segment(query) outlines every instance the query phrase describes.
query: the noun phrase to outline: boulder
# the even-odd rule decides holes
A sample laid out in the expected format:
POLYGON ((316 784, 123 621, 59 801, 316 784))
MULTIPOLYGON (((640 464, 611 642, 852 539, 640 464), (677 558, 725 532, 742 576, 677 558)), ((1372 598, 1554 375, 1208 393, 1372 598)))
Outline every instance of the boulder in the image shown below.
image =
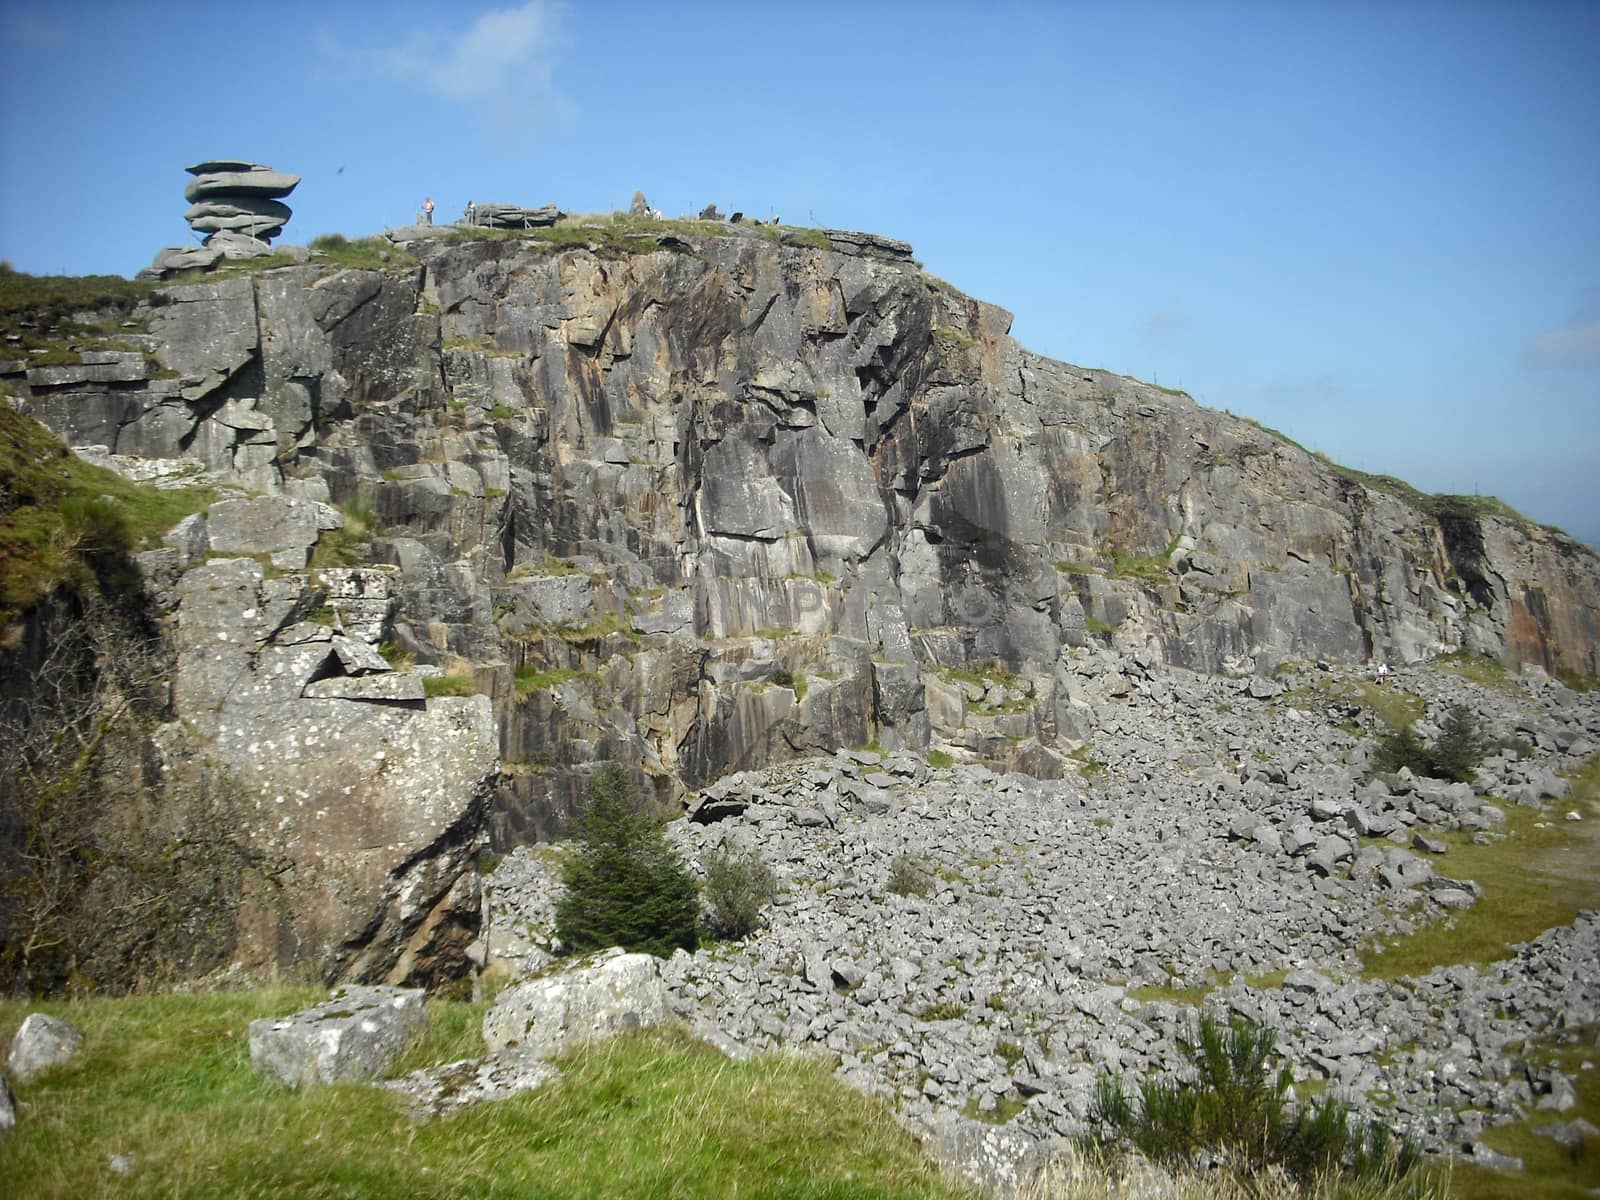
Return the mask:
POLYGON ((489 203, 478 205, 476 224, 483 227, 507 229, 521 229, 550 226, 554 224, 565 215, 553 204, 530 208, 506 204, 489 203))
POLYGON ((249 1046, 252 1065, 257 1072, 293 1087, 340 1081, 373 1079, 383 1074, 429 1026, 423 990, 355 985, 344 987, 328 1001, 291 1016, 254 1020, 249 1025, 249 1046))
POLYGON ((316 542, 320 532, 320 510, 328 506, 282 496, 263 496, 252 498, 220 501, 208 509, 206 529, 210 549, 217 554, 269 554, 286 550, 306 550, 316 542))
POLYGON ((81 1032, 69 1023, 42 1013, 32 1013, 25 1019, 12 1040, 6 1063, 8 1071, 19 1083, 28 1081, 45 1071, 71 1060, 82 1048, 83 1038, 81 1032))
POLYGON ((192 203, 204 197, 245 196, 264 198, 282 198, 292 193, 300 181, 300 177, 289 173, 274 171, 266 167, 253 165, 247 170, 215 171, 199 174, 185 187, 184 198, 192 203))
POLYGON ((245 259, 268 256, 272 253, 271 247, 264 241, 234 230, 224 230, 209 235, 205 243, 207 247, 219 250, 226 258, 245 259))
POLYGON ((192 223, 198 220, 255 217, 281 225, 290 219, 292 210, 280 201, 244 195, 224 199, 209 199, 192 205, 185 213, 185 219, 192 223))
POLYGON ((581 966, 557 975, 520 983, 502 992, 483 1020, 483 1036, 486 1047, 494 1053, 513 1049, 542 1058, 554 1057, 572 1046, 666 1022, 672 1018, 659 960, 650 955, 611 950, 581 966))
POLYGON ((158 252, 147 271, 159 278, 169 274, 191 269, 207 269, 223 258, 223 252, 220 247, 202 246, 179 246, 164 248, 158 252))
POLYGON ((481 1103, 498 1100, 537 1089, 560 1077, 560 1072, 549 1063, 530 1054, 509 1051, 504 1053, 472 1060, 463 1060, 420 1070, 393 1080, 384 1081, 380 1086, 401 1093, 405 1098, 414 1119, 424 1119, 443 1115, 481 1103))
POLYGON ((15 1128, 17 1121, 16 1100, 5 1077, 0 1074, 0 1139, 10 1132, 15 1128))

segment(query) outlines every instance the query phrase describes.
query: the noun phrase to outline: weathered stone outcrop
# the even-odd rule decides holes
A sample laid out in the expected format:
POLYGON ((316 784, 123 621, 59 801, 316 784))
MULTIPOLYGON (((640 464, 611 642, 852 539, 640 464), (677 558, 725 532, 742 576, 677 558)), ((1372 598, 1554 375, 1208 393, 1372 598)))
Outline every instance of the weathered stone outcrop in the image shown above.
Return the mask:
MULTIPOLYGON (((736 769, 874 740, 1053 775, 1100 718, 1076 667, 1101 644, 1137 661, 1264 677, 1290 659, 1409 661, 1458 647, 1551 672, 1600 673, 1600 563, 1589 549, 1487 503, 1416 496, 1400 485, 1340 471, 1263 429, 1160 388, 1034 356, 1008 338, 1009 314, 928 280, 901 243, 868 235, 710 227, 631 239, 628 250, 559 250, 537 239, 413 240, 388 273, 296 266, 228 282, 167 289, 148 313, 159 378, 16 381, 30 410, 76 443, 199 464, 259 491, 372 511, 371 562, 390 569, 393 641, 421 665, 468 669, 495 712, 503 772, 490 820, 498 843, 556 833, 592 762, 621 758, 665 801, 736 769)), ((344 683, 302 679, 296 705, 343 704, 362 676, 344 683)))
POLYGON ((204 236, 200 247, 173 247, 162 250, 141 277, 159 279, 189 268, 209 268, 222 259, 248 259, 271 254, 270 242, 280 234, 293 213, 283 201, 299 183, 301 177, 242 160, 207 160, 185 168, 193 177, 183 192, 190 205, 183 216, 193 231, 204 236))

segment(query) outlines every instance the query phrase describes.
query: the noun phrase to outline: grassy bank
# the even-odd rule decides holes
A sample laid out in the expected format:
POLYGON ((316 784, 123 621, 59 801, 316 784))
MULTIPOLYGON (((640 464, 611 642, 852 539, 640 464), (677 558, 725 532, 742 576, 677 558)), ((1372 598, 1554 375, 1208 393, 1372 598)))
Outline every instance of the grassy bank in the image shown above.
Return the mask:
POLYGON ((1549 812, 1507 804, 1500 805, 1508 817, 1504 839, 1479 846, 1464 832, 1436 835, 1451 848, 1431 861, 1439 875, 1476 881, 1483 889, 1483 896, 1470 908, 1404 937, 1367 948, 1364 961, 1368 976, 1387 979, 1426 973, 1438 966, 1487 963, 1506 956, 1509 946, 1528 941, 1549 929, 1570 923, 1582 910, 1600 908, 1600 763, 1597 759, 1572 778, 1573 795, 1552 804, 1549 812), (1568 811, 1581 814, 1581 821, 1566 821, 1568 811))
MULTIPOLYGON (((955 1198, 972 1196, 934 1173, 882 1106, 838 1085, 825 1064, 781 1056, 734 1064, 694 1041, 667 1032, 627 1038, 564 1059, 565 1079, 539 1092, 422 1124, 411 1124, 396 1097, 376 1088, 347 1084, 294 1092, 256 1077, 248 1062, 248 1021, 294 1011, 322 995, 311 991, 266 990, 213 996, 156 996, 30 1005, 0 1003, 0 1031, 11 1032, 34 1007, 71 1020, 86 1033, 80 1058, 18 1090, 22 1119, 0 1153, 0 1195, 39 1197, 151 1196, 282 1197, 770 1197, 955 1198), (125 1172, 113 1166, 113 1156, 127 1156, 125 1172)), ((403 1065, 413 1067, 479 1053, 482 1006, 431 1001, 431 1033, 403 1065)))

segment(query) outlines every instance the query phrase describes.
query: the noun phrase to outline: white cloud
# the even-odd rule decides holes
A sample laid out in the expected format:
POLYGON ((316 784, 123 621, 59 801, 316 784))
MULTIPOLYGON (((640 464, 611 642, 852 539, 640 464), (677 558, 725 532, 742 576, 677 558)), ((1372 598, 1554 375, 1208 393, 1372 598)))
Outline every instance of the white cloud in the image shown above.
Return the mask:
POLYGON ((1536 335, 1522 348, 1523 363, 1536 366, 1600 366, 1600 289, 1590 289, 1576 313, 1564 324, 1536 335))
POLYGON ((352 50, 324 41, 324 52, 365 73, 386 76, 453 103, 484 109, 491 117, 493 108, 515 100, 518 120, 535 124, 565 115, 567 105, 556 93, 553 78, 564 6, 557 0, 531 0, 518 6, 487 11, 460 30, 418 32, 397 47, 352 50))

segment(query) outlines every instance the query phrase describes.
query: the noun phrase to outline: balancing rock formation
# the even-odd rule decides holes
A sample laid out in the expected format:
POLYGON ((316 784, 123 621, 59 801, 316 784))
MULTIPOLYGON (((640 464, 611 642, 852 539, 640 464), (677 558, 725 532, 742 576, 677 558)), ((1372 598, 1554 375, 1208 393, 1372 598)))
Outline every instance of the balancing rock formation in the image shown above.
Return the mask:
POLYGON ((205 236, 201 247, 174 247, 161 251, 143 277, 163 278, 168 273, 194 267, 209 267, 222 258, 246 259, 270 254, 270 242, 281 232, 291 216, 291 209, 281 201, 299 184, 301 177, 242 160, 216 159, 193 164, 185 169, 195 177, 185 188, 185 198, 191 202, 184 215, 192 230, 205 236))
POLYGON ((209 160, 185 168, 195 177, 185 188, 185 198, 192 203, 184 215, 191 228, 206 235, 206 244, 211 244, 219 234, 243 235, 263 244, 268 243, 281 232, 292 212, 281 200, 291 194, 300 181, 300 176, 272 170, 262 165, 233 160, 209 160))
MULTIPOLYGON (((615 758, 668 806, 730 774, 870 743, 1043 778, 1071 777, 1074 752, 1111 731, 1128 690, 1171 668, 1239 679, 1253 698, 1274 695, 1278 668, 1307 661, 1408 663, 1460 648, 1530 672, 1600 674, 1600 557, 1571 539, 1475 498, 1424 497, 1393 482, 1340 471, 1272 432, 1154 385, 1037 356, 1009 338, 1010 315, 923 275, 905 242, 842 231, 707 226, 569 248, 540 236, 426 239, 397 231, 381 271, 310 263, 158 290, 120 339, 132 346, 64 367, 0 362, 15 403, 73 445, 197 470, 254 493, 193 518, 144 562, 175 639, 177 717, 204 746, 265 788, 256 834, 315 887, 302 907, 254 939, 264 954, 323 963, 328 978, 405 983, 439 978, 478 926, 475 850, 558 836, 595 763, 615 758), (358 565, 318 568, 307 556, 358 514, 372 533, 358 565), (424 691, 421 672, 455 677, 472 696, 424 691), (414 660, 415 671, 379 669, 385 643, 414 660)), ((294 177, 208 162, 191 186, 197 202, 285 187, 294 177)))

